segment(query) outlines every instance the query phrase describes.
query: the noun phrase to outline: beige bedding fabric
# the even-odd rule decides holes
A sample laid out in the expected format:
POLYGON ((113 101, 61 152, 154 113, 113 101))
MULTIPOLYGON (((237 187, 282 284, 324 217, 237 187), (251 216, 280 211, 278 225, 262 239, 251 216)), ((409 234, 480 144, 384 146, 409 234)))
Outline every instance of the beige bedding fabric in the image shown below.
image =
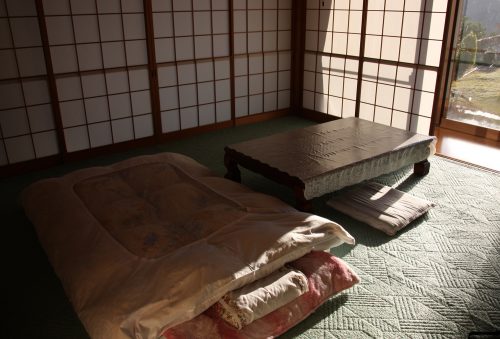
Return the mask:
POLYGON ((43 180, 32 185, 23 192, 22 200, 26 214, 35 226, 39 238, 76 311, 91 337, 108 339, 128 337, 141 338, 157 338, 165 329, 190 319, 201 313, 231 290, 237 289, 265 276, 314 249, 321 250, 347 242, 352 244, 355 240, 339 225, 321 217, 299 212, 275 198, 254 192, 241 185, 216 176, 194 160, 180 154, 164 153, 156 155, 137 157, 106 167, 97 167, 80 170, 59 178, 43 180))
POLYGON ((234 327, 240 329, 258 319, 287 304, 308 291, 308 283, 307 278, 301 271, 286 267, 282 268, 261 279, 258 280, 241 288, 230 292, 223 296, 213 307, 214 311, 225 321, 234 327))

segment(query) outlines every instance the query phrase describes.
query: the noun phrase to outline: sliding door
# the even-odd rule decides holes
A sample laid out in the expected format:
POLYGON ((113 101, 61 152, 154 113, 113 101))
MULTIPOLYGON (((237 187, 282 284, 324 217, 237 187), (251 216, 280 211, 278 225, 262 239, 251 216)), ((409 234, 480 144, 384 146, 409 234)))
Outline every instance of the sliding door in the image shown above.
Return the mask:
POLYGON ((144 12, 142 1, 78 0, 44 0, 43 5, 49 45, 56 85, 67 152, 73 152, 153 136, 152 110, 149 81, 144 12))
POLYGON ((307 3, 304 67, 303 98, 303 108, 343 118, 355 116, 356 99, 357 95, 358 72, 360 60, 360 51, 362 20, 363 0, 347 1, 309 1, 307 3))
POLYGON ((231 120, 230 53, 229 4, 228 0, 210 1, 175 0, 173 1, 153 1, 154 40, 158 77, 162 133, 168 133, 231 120))
POLYGON ((306 44, 304 62, 303 107, 307 109, 343 118, 353 116, 391 126, 424 134, 429 134, 435 98, 436 82, 439 72, 447 7, 447 0, 389 0, 349 1, 345 0, 320 1, 310 0, 307 7, 306 44))
POLYGON ((34 1, 12 1, 0 1, 0 149, 0 166, 52 156, 60 152, 49 90, 46 67, 36 6, 34 1))
POLYGON ((6 165, 21 163, 12 170, 24 167, 26 161, 47 158, 53 162, 131 146, 148 144, 191 133, 192 131, 232 126, 240 118, 246 122, 258 120, 257 114, 268 113, 264 117, 286 114, 290 106, 292 57, 292 0, 0 0, 0 60, 3 66, 0 71, 0 171, 13 172, 6 165))
POLYGON ((290 104, 291 58, 292 0, 235 0, 233 10, 234 22, 233 26, 234 34, 234 70, 235 118, 266 112, 270 112, 288 108, 290 104))

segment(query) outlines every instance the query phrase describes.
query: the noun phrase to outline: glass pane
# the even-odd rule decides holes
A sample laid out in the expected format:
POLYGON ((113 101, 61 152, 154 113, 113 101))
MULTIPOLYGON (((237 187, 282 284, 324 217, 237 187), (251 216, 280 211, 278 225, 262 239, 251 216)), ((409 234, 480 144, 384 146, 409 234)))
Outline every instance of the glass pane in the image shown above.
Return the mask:
POLYGON ((489 6, 474 6, 475 1, 465 1, 462 15, 457 20, 459 27, 455 42, 456 51, 454 67, 452 71, 450 91, 450 99, 448 111, 445 116, 449 119, 493 129, 500 130, 500 26, 498 22, 498 14, 500 10, 500 1, 487 1, 489 6))

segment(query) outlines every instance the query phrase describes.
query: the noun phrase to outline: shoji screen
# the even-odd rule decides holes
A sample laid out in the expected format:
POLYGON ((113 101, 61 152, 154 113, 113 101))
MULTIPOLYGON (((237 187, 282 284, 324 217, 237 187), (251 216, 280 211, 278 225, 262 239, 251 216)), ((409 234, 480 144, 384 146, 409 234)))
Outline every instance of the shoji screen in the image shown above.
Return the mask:
POLYGON ((235 91, 235 114, 237 118, 258 113, 267 112, 288 108, 290 104, 291 50, 291 32, 292 0, 234 0, 234 55, 235 91))
POLYGON ((447 7, 447 0, 367 0, 368 7, 363 9, 363 0, 307 0, 306 43, 304 62, 303 108, 341 117, 357 116, 361 118, 425 134, 429 132, 430 122, 434 100, 434 93, 440 60, 447 7), (366 30, 362 32, 362 12, 366 12, 366 30), (356 101, 359 100, 358 111, 356 101))
POLYGON ((307 0, 306 27, 306 41, 304 61, 303 107, 312 110, 340 117, 349 117, 355 115, 361 35, 363 0, 307 0))
POLYGON ((55 77, 67 151, 72 152, 152 136, 153 126, 149 86, 149 79, 144 17, 142 0, 53 0, 43 0, 48 39, 55 77))
POLYGON ((48 156, 59 153, 57 137, 50 100, 46 71, 35 1, 4 0, 0 2, 0 166, 48 156))
POLYGON ((429 133, 434 97, 434 93, 440 60, 447 5, 447 0, 380 1, 370 0, 368 5, 365 51, 365 60, 363 66, 361 100, 359 116, 361 118, 425 134, 429 133))
POLYGON ((156 60, 158 64, 158 75, 161 117, 163 133, 187 129, 209 124, 231 120, 230 53, 229 4, 228 0, 184 0, 164 1, 158 0, 153 2, 153 13, 156 60))

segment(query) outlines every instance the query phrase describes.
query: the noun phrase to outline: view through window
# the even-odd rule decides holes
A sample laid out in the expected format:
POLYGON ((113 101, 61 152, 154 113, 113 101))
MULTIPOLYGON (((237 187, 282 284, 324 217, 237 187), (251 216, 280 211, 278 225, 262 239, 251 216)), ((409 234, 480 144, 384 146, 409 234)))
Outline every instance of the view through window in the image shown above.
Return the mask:
POLYGON ((500 131, 500 20, 499 16, 500 10, 500 0, 464 0, 462 10, 458 17, 455 41, 454 65, 451 76, 450 97, 449 105, 446 117, 449 119, 500 131))

